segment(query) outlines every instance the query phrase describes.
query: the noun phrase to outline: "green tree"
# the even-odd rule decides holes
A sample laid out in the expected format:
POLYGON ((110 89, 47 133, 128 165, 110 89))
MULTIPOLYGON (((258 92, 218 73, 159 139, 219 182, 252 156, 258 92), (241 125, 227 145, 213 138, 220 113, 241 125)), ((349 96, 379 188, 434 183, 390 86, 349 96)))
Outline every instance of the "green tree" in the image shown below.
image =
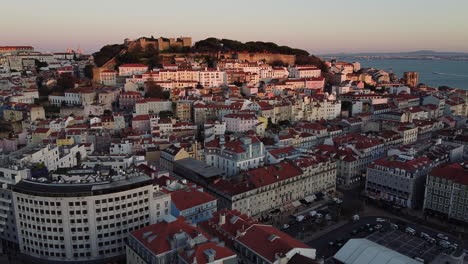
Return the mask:
POLYGON ((84 69, 84 73, 85 77, 89 79, 93 79, 93 70, 94 66, 90 64, 87 64, 84 69))
POLYGON ((164 99, 164 97, 163 88, 159 85, 152 81, 148 82, 146 82, 146 92, 145 97, 150 98, 157 98, 164 99))

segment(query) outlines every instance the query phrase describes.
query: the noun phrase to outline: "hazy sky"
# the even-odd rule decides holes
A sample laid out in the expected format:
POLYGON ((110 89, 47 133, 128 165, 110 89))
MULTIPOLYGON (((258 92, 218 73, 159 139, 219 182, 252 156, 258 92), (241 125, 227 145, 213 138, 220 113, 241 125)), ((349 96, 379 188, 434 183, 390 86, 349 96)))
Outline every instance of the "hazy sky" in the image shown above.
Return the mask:
POLYGON ((440 51, 461 51, 468 52, 468 0, 286 0, 144 0, 75 0, 4 0, 1 5, 0 28, 0 45, 33 45, 37 50, 48 51, 63 51, 68 47, 76 48, 79 44, 87 52, 94 52, 106 43, 122 43, 125 37, 136 38, 142 36, 169 37, 192 36, 195 41, 209 37, 228 38, 244 41, 253 40, 269 41, 304 49, 314 53, 341 52, 387 52, 429 49, 440 51))

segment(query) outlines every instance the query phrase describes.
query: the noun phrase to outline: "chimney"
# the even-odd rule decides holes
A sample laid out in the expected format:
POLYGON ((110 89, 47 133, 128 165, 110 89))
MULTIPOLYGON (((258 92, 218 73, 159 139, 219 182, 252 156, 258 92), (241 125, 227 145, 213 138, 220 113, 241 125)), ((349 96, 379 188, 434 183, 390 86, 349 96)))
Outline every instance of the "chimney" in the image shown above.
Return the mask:
POLYGON ((222 212, 219 216, 219 226, 224 225, 226 222, 226 215, 223 213, 222 212))

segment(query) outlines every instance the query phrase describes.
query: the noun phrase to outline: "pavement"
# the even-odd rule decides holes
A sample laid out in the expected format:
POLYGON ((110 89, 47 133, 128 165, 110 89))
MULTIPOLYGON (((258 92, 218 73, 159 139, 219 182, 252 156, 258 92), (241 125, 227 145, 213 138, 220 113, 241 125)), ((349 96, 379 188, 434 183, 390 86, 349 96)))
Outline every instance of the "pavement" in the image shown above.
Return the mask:
MULTIPOLYGON (((359 221, 346 223, 339 226, 328 232, 324 229, 321 235, 314 235, 314 237, 305 236, 305 243, 313 248, 317 249, 317 256, 321 258, 327 259, 333 256, 340 248, 335 244, 341 243, 343 246, 350 238, 366 238, 377 243, 390 248, 410 257, 423 256, 423 259, 432 260, 444 250, 440 247, 429 243, 419 237, 420 233, 423 232, 434 238, 438 241, 440 240, 437 236, 438 232, 423 226, 406 222, 400 219, 383 216, 363 216, 359 221), (366 229, 356 234, 352 234, 353 230, 358 230, 367 224, 372 225, 379 224, 383 226, 384 232, 375 230, 371 232, 366 229), (404 232, 405 227, 411 227, 417 231, 415 237, 404 232), (394 230, 390 228, 389 222, 396 223, 400 226, 400 230, 394 230), (375 218, 383 218, 387 220, 385 223, 377 222, 375 218), (328 244, 332 241, 335 245, 331 246, 328 244)), ((449 237, 449 242, 461 245, 461 241, 449 234, 445 234, 449 237)))

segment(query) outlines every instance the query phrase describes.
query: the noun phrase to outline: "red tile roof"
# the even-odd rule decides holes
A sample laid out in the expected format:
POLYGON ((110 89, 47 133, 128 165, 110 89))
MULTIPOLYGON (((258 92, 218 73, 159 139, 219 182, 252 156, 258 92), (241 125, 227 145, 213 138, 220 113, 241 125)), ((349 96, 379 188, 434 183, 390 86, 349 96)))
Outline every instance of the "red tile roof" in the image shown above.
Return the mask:
POLYGON ((202 264, 211 263, 214 261, 219 260, 226 258, 235 256, 236 254, 228 248, 218 245, 214 242, 208 242, 210 243, 205 243, 197 246, 190 250, 183 251, 180 255, 183 259, 185 259, 187 263, 191 263, 202 264), (211 251, 214 255, 214 259, 210 262, 206 253, 207 251, 211 251))
POLYGON ((432 169, 430 173, 431 176, 448 179, 456 183, 464 185, 468 185, 468 163, 465 163, 464 167, 463 165, 456 163, 452 163, 454 164, 450 164, 432 169))
POLYGON ((164 221, 151 225, 145 227, 134 231, 129 234, 136 239, 144 246, 151 251, 156 255, 162 254, 168 252, 172 250, 170 240, 175 234, 183 232, 187 234, 192 238, 202 235, 209 239, 210 237, 204 232, 200 229, 196 227, 192 226, 186 222, 184 217, 179 217, 174 221, 164 221))
POLYGON ((216 198, 206 192, 201 191, 199 187, 191 187, 179 190, 171 193, 171 200, 175 205, 177 209, 181 211, 198 206, 211 202, 216 200, 216 198))
POLYGON ((243 235, 239 236, 236 240, 264 258, 272 262, 276 261, 275 254, 285 254, 296 248, 305 248, 310 249, 309 246, 299 241, 271 226, 265 225, 261 225, 257 224, 250 227, 246 231, 243 235))

